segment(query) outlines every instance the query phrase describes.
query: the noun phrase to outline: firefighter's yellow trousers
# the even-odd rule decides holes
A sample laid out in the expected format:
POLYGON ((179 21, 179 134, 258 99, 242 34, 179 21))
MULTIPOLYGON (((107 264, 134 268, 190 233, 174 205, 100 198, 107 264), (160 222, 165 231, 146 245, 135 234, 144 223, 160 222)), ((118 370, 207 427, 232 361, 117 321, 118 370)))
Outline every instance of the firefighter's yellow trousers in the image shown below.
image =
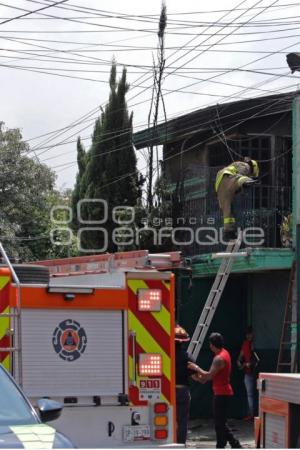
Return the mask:
POLYGON ((223 217, 224 231, 226 233, 231 233, 236 231, 236 220, 233 214, 232 207, 232 203, 236 194, 240 191, 244 183, 252 182, 252 179, 250 177, 238 175, 230 175, 224 174, 218 188, 217 195, 220 209, 221 209, 223 217))

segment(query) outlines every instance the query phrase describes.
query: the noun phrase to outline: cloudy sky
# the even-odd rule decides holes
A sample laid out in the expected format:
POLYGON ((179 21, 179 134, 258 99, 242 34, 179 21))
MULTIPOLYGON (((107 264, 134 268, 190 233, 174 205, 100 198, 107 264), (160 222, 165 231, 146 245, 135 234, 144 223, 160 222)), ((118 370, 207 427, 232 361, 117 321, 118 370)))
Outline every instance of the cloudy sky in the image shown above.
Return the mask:
MULTIPOLYGON (((111 60, 115 56, 120 74, 124 64, 127 68, 131 89, 127 96, 130 109, 134 111, 134 129, 138 131, 146 126, 151 96, 153 59, 156 55, 158 21, 162 0, 145 1, 141 0, 66 0, 54 6, 55 0, 5 0, 0 5, 0 57, 1 89, 0 118, 9 128, 18 127, 30 145, 32 155, 52 167, 57 172, 57 184, 60 188, 73 186, 77 169, 76 162, 76 139, 79 134, 88 149, 94 121, 108 97, 108 82, 111 60), (49 6, 53 6, 20 18, 16 17, 49 6)), ((296 91, 300 78, 297 74, 291 75, 284 56, 291 51, 300 51, 300 3, 292 0, 214 0, 203 2, 196 0, 166 0, 168 23, 165 41, 166 64, 163 91, 168 119, 205 106, 246 98, 262 96, 278 92, 296 91)), ((140 152, 139 166, 141 171, 146 164, 140 152)), ((162 109, 159 120, 163 120, 162 109)))

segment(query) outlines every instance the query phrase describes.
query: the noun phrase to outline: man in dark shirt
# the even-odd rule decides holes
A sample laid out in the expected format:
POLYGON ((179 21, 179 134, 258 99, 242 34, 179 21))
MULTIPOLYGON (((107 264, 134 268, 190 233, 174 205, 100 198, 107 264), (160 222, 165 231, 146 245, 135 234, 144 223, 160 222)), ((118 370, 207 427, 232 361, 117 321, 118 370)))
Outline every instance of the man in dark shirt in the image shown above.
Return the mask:
POLYGON ((195 373, 197 369, 193 370, 188 368, 188 363, 191 362, 195 363, 195 360, 186 352, 186 344, 190 339, 188 333, 180 326, 176 324, 175 331, 175 354, 176 360, 175 364, 176 372, 176 410, 177 432, 177 443, 185 444, 187 436, 189 413, 191 398, 189 383, 189 377, 195 373))

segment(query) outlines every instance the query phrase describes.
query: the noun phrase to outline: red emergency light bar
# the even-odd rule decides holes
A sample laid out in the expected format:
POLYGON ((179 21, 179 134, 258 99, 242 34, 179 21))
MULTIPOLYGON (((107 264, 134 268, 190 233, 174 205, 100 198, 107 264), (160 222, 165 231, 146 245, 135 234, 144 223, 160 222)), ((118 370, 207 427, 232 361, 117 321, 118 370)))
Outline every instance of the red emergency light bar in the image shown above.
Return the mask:
POLYGON ((138 310, 141 311, 157 311, 157 312, 161 310, 162 296, 162 291, 159 289, 139 289, 138 292, 138 310))
POLYGON ((160 354, 156 354, 144 353, 139 355, 139 375, 142 376, 161 376, 162 374, 162 357, 160 354))

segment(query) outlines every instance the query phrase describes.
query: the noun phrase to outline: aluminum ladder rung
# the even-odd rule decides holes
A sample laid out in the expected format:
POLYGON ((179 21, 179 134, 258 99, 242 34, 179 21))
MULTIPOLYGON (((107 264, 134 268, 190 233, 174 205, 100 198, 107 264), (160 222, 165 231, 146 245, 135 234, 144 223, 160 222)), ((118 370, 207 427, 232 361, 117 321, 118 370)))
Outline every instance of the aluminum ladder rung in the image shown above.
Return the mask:
POLYGON ((234 260, 241 245, 243 235, 241 231, 236 240, 228 242, 226 253, 222 258, 219 268, 203 309, 195 329, 190 343, 187 350, 195 358, 197 358, 202 346, 209 327, 210 325, 229 276, 231 271, 234 260))
POLYGON ((279 351, 277 362, 277 372, 281 372, 280 368, 283 366, 288 366, 290 372, 296 372, 296 351, 297 341, 295 341, 295 335, 293 327, 296 323, 295 319, 296 293, 296 261, 293 261, 290 273, 287 297, 284 315, 283 319, 281 336, 280 340, 279 351), (289 359, 288 363, 285 361, 289 359))
POLYGON ((216 278, 220 277, 221 279, 225 274, 226 276, 228 272, 226 271, 222 272, 218 272, 216 276, 216 278))

